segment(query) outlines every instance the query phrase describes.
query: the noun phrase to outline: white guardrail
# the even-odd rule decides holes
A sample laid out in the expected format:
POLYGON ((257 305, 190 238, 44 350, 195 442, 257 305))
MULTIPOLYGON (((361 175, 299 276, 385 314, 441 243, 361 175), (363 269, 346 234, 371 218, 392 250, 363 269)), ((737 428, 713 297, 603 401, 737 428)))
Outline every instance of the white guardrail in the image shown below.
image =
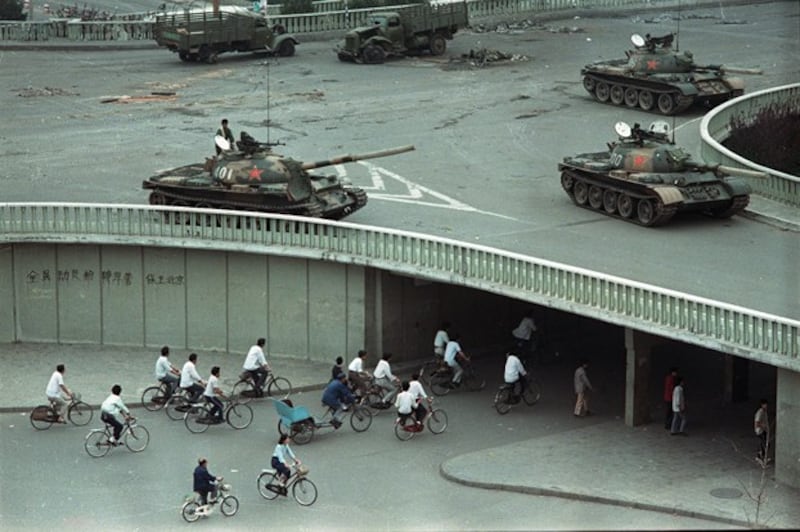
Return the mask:
POLYGON ((306 258, 372 267, 437 281, 480 289, 708 347, 800 372, 800 321, 794 320, 609 275, 497 249, 409 232, 308 218, 194 208, 99 204, 36 203, 0 203, 0 242, 13 243, 39 242, 184 247, 224 251, 241 251, 306 258))

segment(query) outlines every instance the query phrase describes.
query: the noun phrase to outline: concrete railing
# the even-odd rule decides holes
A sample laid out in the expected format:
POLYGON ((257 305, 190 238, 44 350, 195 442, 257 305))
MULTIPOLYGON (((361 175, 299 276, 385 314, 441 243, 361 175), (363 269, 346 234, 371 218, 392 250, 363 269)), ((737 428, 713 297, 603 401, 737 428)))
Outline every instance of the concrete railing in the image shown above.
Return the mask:
POLYGON ((785 109, 800 116, 800 82, 779 87, 772 88, 741 96, 716 107, 704 116, 700 126, 701 136, 701 153, 704 160, 709 163, 716 163, 730 166, 755 170, 769 174, 769 179, 750 179, 751 186, 757 194, 800 208, 800 177, 781 172, 755 163, 731 151, 721 144, 730 136, 733 123, 752 124, 760 112, 769 109, 785 109))
POLYGON ((800 321, 794 320, 618 277, 487 247, 403 231, 307 218, 190 208, 92 204, 4 203, 0 205, 0 242, 15 243, 45 242, 49 243, 146 246, 260 253, 350 264, 381 269, 435 281, 474 288, 705 346, 795 371, 800 371, 800 321))

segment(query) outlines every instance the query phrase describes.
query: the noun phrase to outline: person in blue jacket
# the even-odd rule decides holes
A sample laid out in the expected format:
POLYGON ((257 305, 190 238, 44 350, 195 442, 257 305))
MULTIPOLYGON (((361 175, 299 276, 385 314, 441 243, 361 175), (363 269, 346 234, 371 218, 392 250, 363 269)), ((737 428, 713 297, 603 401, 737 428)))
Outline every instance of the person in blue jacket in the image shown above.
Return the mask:
POLYGON ((342 424, 341 420, 348 405, 352 404, 355 400, 346 383, 346 375, 342 373, 337 376, 337 379, 331 381, 326 387, 323 393, 322 399, 322 403, 331 408, 334 412, 331 423, 337 430, 342 424))
POLYGON ((209 472, 207 468, 207 459, 203 457, 198 459, 198 464, 193 473, 193 490, 199 494, 203 505, 208 504, 208 495, 210 492, 212 501, 216 499, 217 493, 218 483, 222 478, 216 477, 209 472))

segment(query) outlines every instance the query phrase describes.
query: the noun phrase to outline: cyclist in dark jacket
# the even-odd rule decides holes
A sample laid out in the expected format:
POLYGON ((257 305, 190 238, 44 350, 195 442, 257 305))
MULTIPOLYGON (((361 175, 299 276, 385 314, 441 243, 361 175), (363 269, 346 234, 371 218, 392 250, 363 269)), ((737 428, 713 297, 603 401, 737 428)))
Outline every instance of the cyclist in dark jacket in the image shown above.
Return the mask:
POLYGON ((208 494, 211 493, 212 499, 216 499, 218 482, 220 478, 213 475, 207 470, 207 458, 202 457, 198 459, 198 465, 195 469, 193 475, 193 490, 199 494, 203 505, 208 504, 208 494))
POLYGON ((331 424, 337 429, 341 426, 341 422, 346 406, 352 404, 355 400, 346 383, 346 375, 341 372, 336 380, 332 380, 325 388, 322 398, 322 403, 331 408, 334 412, 331 424))

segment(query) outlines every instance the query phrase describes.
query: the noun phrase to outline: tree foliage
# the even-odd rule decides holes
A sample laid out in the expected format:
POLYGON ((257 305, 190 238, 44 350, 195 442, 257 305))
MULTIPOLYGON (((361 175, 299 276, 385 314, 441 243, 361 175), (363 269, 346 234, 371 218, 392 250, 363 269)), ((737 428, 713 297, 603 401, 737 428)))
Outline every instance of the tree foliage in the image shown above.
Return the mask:
POLYGON ((26 20, 27 15, 22 12, 22 0, 0 0, 0 20, 26 20))

